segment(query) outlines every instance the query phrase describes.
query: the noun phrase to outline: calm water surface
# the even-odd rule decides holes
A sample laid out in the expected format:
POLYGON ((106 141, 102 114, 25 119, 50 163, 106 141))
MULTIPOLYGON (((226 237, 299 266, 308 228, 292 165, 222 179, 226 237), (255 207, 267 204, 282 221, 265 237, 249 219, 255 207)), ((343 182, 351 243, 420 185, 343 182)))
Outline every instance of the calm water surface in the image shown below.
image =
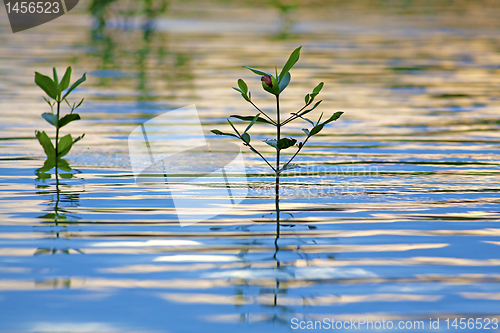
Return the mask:
MULTIPOLYGON (((14 332, 288 332, 292 318, 306 320, 366 318, 373 320, 425 320, 444 318, 500 316, 500 200, 499 196, 500 100, 500 39, 496 8, 478 5, 470 9, 393 8, 389 5, 338 8, 334 5, 302 7, 290 15, 294 23, 287 23, 274 8, 243 3, 181 4, 174 2, 149 33, 141 31, 139 17, 123 20, 115 3, 105 29, 94 29, 87 2, 81 2, 75 13, 29 31, 12 35, 3 11, 0 21, 0 331, 14 332), (248 198, 235 208, 210 220, 185 227, 179 225, 167 189, 136 186, 128 158, 127 137, 136 126, 170 109, 196 104, 207 136, 212 128, 229 130, 224 118, 231 114, 256 114, 231 88, 239 77, 247 80, 256 102, 269 111, 275 106, 271 97, 260 89, 260 79, 240 66, 248 65, 269 70, 276 64, 282 65, 292 49, 303 44, 302 58, 292 72, 292 83, 283 95, 283 114, 301 108, 304 95, 323 80, 322 103, 313 117, 343 109, 345 115, 312 140, 297 161, 303 168, 288 172, 282 180, 282 207, 285 212, 278 252, 274 246, 275 229, 272 178, 264 163, 243 148, 250 189, 248 198), (70 64, 78 77, 86 70, 89 79, 73 98, 86 97, 81 113, 83 120, 64 128, 64 133, 87 134, 67 158, 74 170, 60 179, 57 192, 55 178, 42 179, 34 173, 44 162, 43 151, 34 137, 34 130, 53 130, 39 115, 48 109, 33 81, 34 70, 48 74, 54 65, 61 71, 70 64), (63 217, 54 222, 55 204, 63 217)), ((265 153, 273 154, 260 140, 272 137, 271 129, 256 124, 252 138, 265 153)), ((300 136, 305 123, 293 123, 286 134, 300 136)))

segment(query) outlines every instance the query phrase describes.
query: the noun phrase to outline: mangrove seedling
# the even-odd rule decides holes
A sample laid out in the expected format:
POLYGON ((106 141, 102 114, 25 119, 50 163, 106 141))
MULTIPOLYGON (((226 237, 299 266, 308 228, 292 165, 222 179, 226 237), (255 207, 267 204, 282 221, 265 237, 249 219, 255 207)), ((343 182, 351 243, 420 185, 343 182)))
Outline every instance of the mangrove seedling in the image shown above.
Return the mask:
POLYGON ((74 140, 70 133, 59 139, 61 128, 74 121, 81 120, 80 115, 73 112, 82 105, 84 98, 77 105, 76 103, 70 104, 67 99, 70 94, 75 89, 82 83, 86 81, 86 73, 70 86, 72 68, 68 67, 62 79, 59 81, 56 68, 54 66, 53 71, 53 78, 35 72, 35 83, 49 96, 44 98, 51 108, 51 112, 42 113, 42 116, 48 123, 55 127, 55 146, 45 131, 35 131, 36 137, 43 148, 47 158, 43 167, 37 171, 41 172, 45 172, 50 170, 55 167, 57 173, 58 168, 69 172, 71 169, 67 161, 61 158, 69 153, 74 144, 83 138, 85 134, 77 137, 74 140), (70 108, 69 114, 61 115, 61 107, 65 102, 70 108))
POLYGON ((245 101, 251 104, 258 112, 256 116, 251 116, 231 115, 230 118, 238 119, 249 123, 244 130, 238 130, 231 120, 227 119, 234 132, 224 132, 215 129, 211 131, 214 134, 234 137, 240 139, 244 145, 261 158, 273 171, 275 175, 275 204, 277 217, 276 220, 276 242, 279 237, 280 231, 279 189, 280 181, 280 175, 285 171, 294 167, 291 163, 307 143, 311 137, 319 134, 327 124, 337 120, 344 113, 340 111, 335 113, 322 122, 323 113, 316 122, 306 118, 306 115, 316 109, 322 101, 320 100, 314 103, 316 97, 320 92, 323 87, 323 82, 319 83, 311 92, 305 95, 304 106, 297 111, 292 113, 285 119, 281 119, 280 106, 280 95, 289 84, 291 79, 290 71, 299 59, 301 47, 297 47, 292 53, 279 74, 276 66, 275 71, 275 75, 256 69, 247 66, 243 66, 255 74, 261 77, 262 86, 265 91, 275 96, 276 102, 276 114, 274 118, 264 111, 259 108, 253 101, 247 84, 241 79, 238 80, 238 88, 234 87, 232 88, 239 92, 245 101), (267 124, 275 127, 276 138, 264 140, 264 142, 276 150, 274 165, 251 144, 251 138, 249 131, 255 123, 267 124), (301 120, 310 124, 310 129, 304 128, 305 137, 301 140, 290 137, 282 137, 282 127, 296 120, 301 120), (286 162, 281 160, 282 156, 281 152, 292 147, 297 149, 286 162))

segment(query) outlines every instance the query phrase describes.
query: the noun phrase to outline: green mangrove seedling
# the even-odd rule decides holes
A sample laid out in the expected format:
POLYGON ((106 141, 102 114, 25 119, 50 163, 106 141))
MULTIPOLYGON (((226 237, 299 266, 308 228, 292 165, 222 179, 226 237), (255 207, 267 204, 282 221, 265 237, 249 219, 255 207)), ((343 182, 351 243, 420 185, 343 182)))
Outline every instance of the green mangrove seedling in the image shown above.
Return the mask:
POLYGON ((68 67, 62 79, 59 81, 56 68, 54 66, 53 71, 53 78, 35 72, 35 83, 47 94, 48 98, 44 96, 44 98, 51 108, 51 112, 43 113, 42 116, 48 123, 55 127, 55 146, 45 131, 35 131, 36 137, 43 148, 47 158, 43 167, 39 171, 48 171, 55 167, 57 172, 57 168, 67 171, 71 170, 70 166, 62 157, 68 154, 74 144, 83 138, 85 134, 78 136, 74 140, 70 133, 59 139, 60 129, 65 126, 74 121, 81 120, 80 115, 73 112, 82 105, 84 98, 77 104, 72 105, 68 102, 67 98, 71 93, 75 89, 82 83, 86 81, 86 73, 70 86, 72 68, 68 67), (61 106, 64 102, 69 106, 70 112, 61 117, 61 106))
POLYGON ((250 122, 243 132, 238 130, 231 120, 226 119, 234 131, 234 133, 229 133, 218 130, 211 130, 213 134, 235 137, 242 140, 243 144, 265 161, 270 168, 274 171, 275 177, 275 202, 277 218, 276 241, 279 237, 280 225, 279 192, 280 176, 283 172, 296 166, 290 164, 303 148, 312 136, 319 134, 326 125, 336 120, 344 113, 340 111, 335 113, 330 117, 322 122, 323 113, 316 122, 304 117, 309 113, 318 107, 322 101, 313 102, 323 87, 323 82, 319 83, 310 93, 305 95, 305 105, 296 112, 292 112, 288 118, 282 120, 280 112, 280 95, 289 84, 291 79, 290 71, 299 59, 301 47, 297 47, 291 54, 288 60, 283 67, 279 75, 276 67, 275 70, 275 75, 256 69, 247 66, 243 66, 261 77, 262 85, 263 89, 276 97, 276 116, 274 119, 261 109, 252 101, 250 92, 246 83, 241 79, 238 80, 238 88, 232 87, 240 93, 244 100, 251 104, 259 113, 254 116, 231 115, 230 117, 250 122), (270 125, 275 127, 276 131, 276 138, 264 140, 265 143, 276 149, 275 162, 274 166, 258 151, 252 146, 249 131, 255 123, 261 123, 270 125), (308 122, 311 126, 311 129, 304 128, 305 138, 299 142, 297 139, 289 137, 282 137, 282 128, 286 125, 298 119, 308 122), (284 163, 280 160, 282 151, 292 147, 296 147, 295 153, 284 163))

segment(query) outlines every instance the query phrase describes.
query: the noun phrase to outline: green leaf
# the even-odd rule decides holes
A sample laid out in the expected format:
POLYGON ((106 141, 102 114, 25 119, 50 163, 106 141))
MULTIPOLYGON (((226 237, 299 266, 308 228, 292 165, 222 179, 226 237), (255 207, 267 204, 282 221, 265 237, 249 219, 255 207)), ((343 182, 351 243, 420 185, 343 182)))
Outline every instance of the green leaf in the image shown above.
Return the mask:
POLYGON ((277 144, 279 150, 281 150, 286 149, 295 145, 297 141, 296 139, 290 138, 283 138, 279 140, 277 144))
POLYGON ((245 143, 249 144, 251 140, 250 137, 251 136, 247 133, 243 133, 241 137, 241 138, 245 143))
POLYGON ((63 97, 62 99, 64 100, 70 93, 82 83, 86 81, 86 72, 85 74, 71 86, 63 97))
POLYGON ((47 95, 53 99, 57 99, 56 98, 58 94, 58 89, 53 80, 49 77, 41 74, 37 72, 35 72, 35 82, 47 95))
POLYGON ((320 124, 313 127, 314 128, 310 131, 310 135, 312 136, 317 134, 323 129, 324 125, 325 124, 320 124))
POLYGON ((67 135, 60 139, 58 146, 58 157, 62 157, 68 154, 74 144, 82 139, 85 135, 85 134, 76 138, 74 141, 69 133, 68 135, 67 135))
POLYGON ((58 144, 58 156, 61 157, 66 155, 70 150, 72 146, 73 142, 72 136, 69 134, 61 138, 58 144))
POLYGON ((42 116, 46 121, 52 125, 57 127, 57 115, 50 113, 43 113, 42 116))
POLYGON ((242 92, 243 93, 246 95, 248 92, 248 87, 245 82, 241 79, 238 80, 238 85, 242 92))
POLYGON ((313 94, 318 95, 321 90, 323 87, 324 83, 322 82, 318 84, 313 90, 313 94))
POLYGON ((238 137, 237 135, 230 133, 220 132, 222 131, 218 130, 214 129, 216 130, 211 130, 212 133, 218 135, 224 135, 229 136, 238 137))
POLYGON ((340 118, 340 116, 344 113, 341 111, 334 113, 330 118, 323 123, 323 125, 325 125, 331 122, 335 121, 340 118))
POLYGON ((247 132, 256 122, 259 117, 259 114, 257 114, 252 120, 250 124, 247 127, 244 132, 244 134, 247 133, 247 132))
POLYGON ((79 108, 82 104, 84 100, 84 98, 82 98, 82 99, 79 103, 75 108, 75 109, 79 108))
POLYGON ((58 123, 60 129, 61 128, 70 123, 70 122, 80 120, 81 118, 78 113, 77 115, 76 113, 74 114, 68 114, 61 118, 58 123))
POLYGON ((286 73, 286 74, 283 79, 280 76, 279 83, 279 93, 281 93, 288 85, 291 79, 291 77, 290 73, 286 73))
POLYGON ((239 88, 231 87, 235 90, 241 93, 241 95, 245 100, 250 102, 250 97, 240 89, 239 88))
MULTIPOLYGON (((236 115, 232 115, 229 117, 235 118, 246 121, 252 121, 254 118, 254 116, 244 116, 236 115)), ((268 120, 259 116, 256 122, 259 123, 265 123, 273 125, 275 124, 272 123, 268 120)))
POLYGON ((310 95, 308 94, 306 95, 305 96, 304 101, 305 99, 305 104, 309 104, 308 103, 310 99, 310 95))
POLYGON ((237 129, 236 129, 232 123, 228 118, 227 120, 231 126, 237 134, 239 136, 241 136, 237 129))
POLYGON ((305 134, 309 136, 310 134, 309 130, 304 128, 304 129, 301 130, 305 133, 305 134))
POLYGON ((61 91, 61 92, 65 90, 69 87, 72 71, 72 70, 71 66, 69 66, 66 71, 59 85, 59 91, 61 91))
POLYGON ((286 149, 290 147, 294 146, 297 141, 296 139, 290 138, 283 138, 278 141, 276 139, 272 139, 264 140, 265 143, 277 149, 277 150, 281 150, 286 149))
POLYGON ((58 86, 59 82, 58 83, 58 78, 57 71, 55 67, 53 67, 53 80, 56 86, 58 86))
POLYGON ((248 69, 252 71, 254 73, 261 76, 267 76, 265 75, 273 77, 272 75, 266 72, 255 69, 248 66, 243 66, 243 67, 248 69))
POLYGON ((299 59, 300 55, 300 51, 302 46, 300 46, 293 51, 285 65, 283 67, 281 72, 279 76, 282 79, 287 74, 296 63, 299 59))
POLYGON ((39 131, 35 131, 36 137, 43 148, 45 152, 45 153, 49 159, 53 159, 57 156, 56 155, 55 149, 50 139, 46 133, 45 131, 41 132, 39 131))

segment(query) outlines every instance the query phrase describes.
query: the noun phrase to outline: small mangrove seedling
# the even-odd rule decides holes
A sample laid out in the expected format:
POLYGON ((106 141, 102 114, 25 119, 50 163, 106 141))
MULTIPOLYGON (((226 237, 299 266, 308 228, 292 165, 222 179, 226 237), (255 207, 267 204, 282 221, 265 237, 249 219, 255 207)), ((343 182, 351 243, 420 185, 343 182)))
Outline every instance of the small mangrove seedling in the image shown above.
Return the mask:
POLYGON ((50 170, 55 167, 56 173, 58 168, 65 171, 71 171, 71 168, 66 160, 62 159, 70 151, 74 144, 83 138, 84 134, 75 138, 68 134, 59 139, 60 129, 65 126, 74 121, 81 120, 80 115, 73 112, 82 105, 84 98, 77 104, 70 104, 67 99, 71 92, 81 84, 86 81, 86 73, 70 86, 72 68, 68 67, 62 79, 59 81, 55 66, 53 69, 53 78, 35 72, 35 83, 47 94, 48 98, 44 96, 45 101, 49 104, 52 112, 43 113, 42 116, 48 123, 55 127, 55 146, 45 131, 35 131, 36 137, 43 148, 47 158, 43 167, 38 170, 38 172, 45 172, 50 170), (61 106, 64 102, 69 106, 70 112, 61 117, 61 106))
POLYGON ((238 88, 232 87, 241 94, 241 96, 257 110, 258 114, 254 116, 231 115, 230 117, 245 121, 250 122, 243 131, 237 129, 230 119, 226 119, 234 131, 234 133, 223 132, 215 129, 210 132, 218 135, 222 135, 234 137, 240 139, 249 149, 260 157, 273 171, 275 175, 275 204, 277 217, 276 220, 276 242, 280 234, 279 184, 280 186, 280 174, 287 170, 296 167, 290 164, 308 142, 310 138, 320 133, 326 125, 338 119, 344 112, 338 111, 322 122, 323 113, 316 122, 304 117, 309 113, 316 109, 322 101, 320 100, 314 103, 315 98, 320 92, 323 87, 323 82, 319 83, 310 93, 305 95, 305 105, 297 111, 290 113, 290 116, 283 120, 280 111, 280 95, 289 84, 291 79, 290 71, 299 59, 301 47, 297 47, 291 54, 288 60, 283 67, 279 75, 276 67, 275 70, 275 75, 256 69, 247 66, 243 66, 261 77, 262 85, 263 89, 276 97, 276 115, 273 119, 269 114, 262 110, 252 101, 250 92, 246 83, 241 79, 238 80, 238 88), (264 142, 276 150, 274 165, 252 146, 249 131, 255 123, 267 124, 275 127, 276 138, 264 140, 264 142), (289 137, 282 137, 282 128, 291 122, 299 119, 309 123, 311 127, 302 129, 306 136, 299 142, 297 139, 289 137), (285 163, 281 161, 282 156, 280 152, 293 147, 297 149, 285 163))

